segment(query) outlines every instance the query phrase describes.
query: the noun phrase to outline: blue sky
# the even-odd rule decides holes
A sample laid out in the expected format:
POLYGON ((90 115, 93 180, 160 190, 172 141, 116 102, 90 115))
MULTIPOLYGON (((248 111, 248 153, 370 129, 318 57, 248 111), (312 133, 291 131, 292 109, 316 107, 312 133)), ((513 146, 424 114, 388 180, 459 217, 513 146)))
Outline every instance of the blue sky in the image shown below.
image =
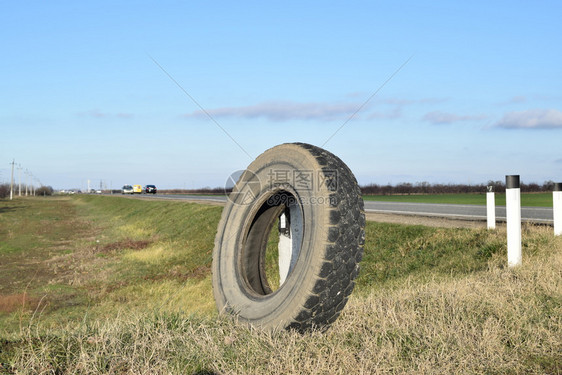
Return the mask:
POLYGON ((118 188, 125 184, 155 184, 161 188, 189 188, 222 186, 231 172, 244 168, 264 150, 280 143, 299 141, 323 146, 349 164, 361 184, 390 182, 477 183, 503 179, 508 174, 520 174, 522 182, 562 181, 562 22, 561 2, 475 1, 470 3, 434 1, 429 4, 411 1, 373 2, 204 2, 146 1, 46 2, 4 2, 0 12, 0 88, 0 182, 10 180, 10 164, 13 159, 44 184, 59 188, 84 188, 88 179, 96 186, 101 179, 109 187, 118 188), (230 140, 221 127, 241 146, 230 140))

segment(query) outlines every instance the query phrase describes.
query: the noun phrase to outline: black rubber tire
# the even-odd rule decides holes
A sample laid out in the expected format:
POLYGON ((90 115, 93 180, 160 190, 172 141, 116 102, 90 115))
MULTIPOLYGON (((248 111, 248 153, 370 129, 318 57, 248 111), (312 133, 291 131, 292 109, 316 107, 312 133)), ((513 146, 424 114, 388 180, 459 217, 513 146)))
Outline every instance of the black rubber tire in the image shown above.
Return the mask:
POLYGON ((242 175, 230 195, 219 224, 213 254, 212 278, 214 295, 219 312, 233 314, 238 320, 256 327, 271 329, 283 328, 304 331, 312 329, 325 329, 338 317, 353 290, 363 252, 365 219, 363 198, 355 178, 350 170, 338 157, 323 149, 307 144, 294 143, 279 145, 268 150, 256 158, 242 175), (303 227, 300 251, 293 269, 283 284, 274 293, 270 289, 263 273, 264 255, 269 233, 277 217, 283 209, 283 201, 289 196, 301 209, 303 227), (298 173, 302 178, 303 171, 314 177, 312 185, 295 180, 298 173), (282 179, 276 171, 289 171, 289 179, 286 173, 280 173, 282 179))

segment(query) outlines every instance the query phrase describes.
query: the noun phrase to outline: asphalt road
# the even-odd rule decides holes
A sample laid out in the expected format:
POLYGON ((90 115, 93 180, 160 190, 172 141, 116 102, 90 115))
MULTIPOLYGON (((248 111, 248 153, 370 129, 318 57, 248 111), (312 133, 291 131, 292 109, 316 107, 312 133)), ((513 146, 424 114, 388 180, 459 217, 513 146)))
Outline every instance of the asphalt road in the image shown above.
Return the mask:
MULTIPOLYGON (((435 204, 418 203, 383 202, 371 201, 365 201, 365 208, 366 212, 420 216, 448 218, 470 220, 486 221, 486 206, 480 205, 435 204)), ((544 223, 553 223, 553 212, 552 208, 542 207, 521 207, 521 213, 522 221, 526 221, 544 223)), ((221 196, 179 195, 157 195, 156 197, 161 199, 206 200, 218 202, 225 202, 227 197, 221 196)), ((496 206, 496 220, 501 221, 505 221, 506 217, 506 211, 505 206, 496 206)), ((144 194, 143 197, 153 197, 144 194)))
MULTIPOLYGON (((367 212, 383 213, 390 214, 401 214, 421 216, 428 216, 450 218, 455 218, 469 220, 486 220, 487 216, 486 206, 482 205, 467 205, 445 204, 413 203, 385 202, 365 201, 365 208, 367 212)), ((522 221, 528 221, 546 223, 553 223, 553 212, 552 208, 542 207, 521 207, 521 215, 522 221)), ((505 206, 496 206, 496 220, 502 221, 506 221, 506 210, 505 206)))

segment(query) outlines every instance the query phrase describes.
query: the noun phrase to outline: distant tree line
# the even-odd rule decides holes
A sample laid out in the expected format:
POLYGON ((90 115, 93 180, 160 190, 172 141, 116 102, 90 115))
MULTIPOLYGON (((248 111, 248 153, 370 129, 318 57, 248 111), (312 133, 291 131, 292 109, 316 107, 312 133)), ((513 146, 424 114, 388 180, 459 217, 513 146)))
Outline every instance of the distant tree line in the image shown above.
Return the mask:
MULTIPOLYGON (((42 186, 36 189, 35 190, 35 196, 49 196, 53 195, 54 189, 50 186, 42 186)), ((0 199, 6 198, 10 196, 10 184, 4 183, 6 184, 0 184, 0 199)), ((19 188, 16 189, 16 187, 14 184, 14 188, 13 195, 15 196, 19 196, 19 188)), ((22 194, 23 196, 23 191, 22 194)))
MULTIPOLYGON (((411 195, 434 194, 447 194, 470 193, 483 193, 487 191, 487 186, 493 186, 494 192, 504 193, 506 188, 504 181, 488 181, 487 184, 431 184, 427 182, 418 182, 414 184, 410 183, 400 183, 395 185, 387 184, 386 185, 372 184, 361 186, 361 190, 364 195, 411 195)), ((554 185, 554 181, 546 181, 541 185, 534 183, 521 183, 520 190, 525 193, 542 192, 549 192, 553 190, 554 185)))
MULTIPOLYGON (((431 184, 427 182, 407 183, 400 183, 395 185, 389 184, 370 184, 359 187, 364 195, 412 195, 435 194, 483 193, 487 191, 487 186, 493 186, 494 191, 500 193, 505 193, 505 183, 502 181, 490 181, 486 184, 431 184)), ((203 187, 198 189, 172 189, 160 190, 159 192, 165 194, 194 194, 223 195, 232 191, 232 189, 203 187)), ((525 193, 544 192, 552 192, 554 185, 554 181, 547 181, 542 184, 534 183, 521 183, 521 191, 525 193)), ((52 196, 54 191, 52 187, 48 186, 43 186, 36 189, 35 196, 52 196)), ((10 193, 10 184, 0 184, 0 199, 9 197, 10 193)), ((113 193, 120 193, 120 190, 114 190, 113 193)))
MULTIPOLYGON (((412 195, 435 194, 486 193, 488 186, 493 186, 494 192, 505 193, 505 181, 489 181, 485 184, 433 184, 426 182, 390 184, 381 185, 373 183, 359 187, 364 195, 412 195)), ((205 187, 197 189, 168 189, 158 191, 164 194, 196 194, 223 195, 232 191, 232 189, 216 188, 205 187)), ((554 185, 554 181, 547 181, 541 184, 535 183, 521 183, 520 190, 525 193, 544 192, 552 192, 554 185)))

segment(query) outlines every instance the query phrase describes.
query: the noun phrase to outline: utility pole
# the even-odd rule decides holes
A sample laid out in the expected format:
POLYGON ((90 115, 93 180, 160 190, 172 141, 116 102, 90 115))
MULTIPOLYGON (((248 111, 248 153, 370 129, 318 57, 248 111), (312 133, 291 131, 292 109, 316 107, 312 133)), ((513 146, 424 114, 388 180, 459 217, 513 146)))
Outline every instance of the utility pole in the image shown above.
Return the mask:
POLYGON ((25 195, 28 196, 28 195, 32 195, 30 179, 31 179, 31 172, 28 172, 30 171, 26 169, 27 180, 26 187, 26 191, 25 195))
POLYGON ((21 164, 18 164, 18 181, 19 189, 18 194, 21 198, 21 172, 22 168, 21 164))
POLYGON ((14 199, 13 198, 13 192, 14 174, 14 168, 15 160, 14 158, 12 162, 11 175, 10 193, 10 200, 14 199))
POLYGON ((26 169, 24 173, 25 173, 26 177, 27 177, 25 187, 25 196, 28 196, 28 179, 29 173, 27 169, 26 169))

